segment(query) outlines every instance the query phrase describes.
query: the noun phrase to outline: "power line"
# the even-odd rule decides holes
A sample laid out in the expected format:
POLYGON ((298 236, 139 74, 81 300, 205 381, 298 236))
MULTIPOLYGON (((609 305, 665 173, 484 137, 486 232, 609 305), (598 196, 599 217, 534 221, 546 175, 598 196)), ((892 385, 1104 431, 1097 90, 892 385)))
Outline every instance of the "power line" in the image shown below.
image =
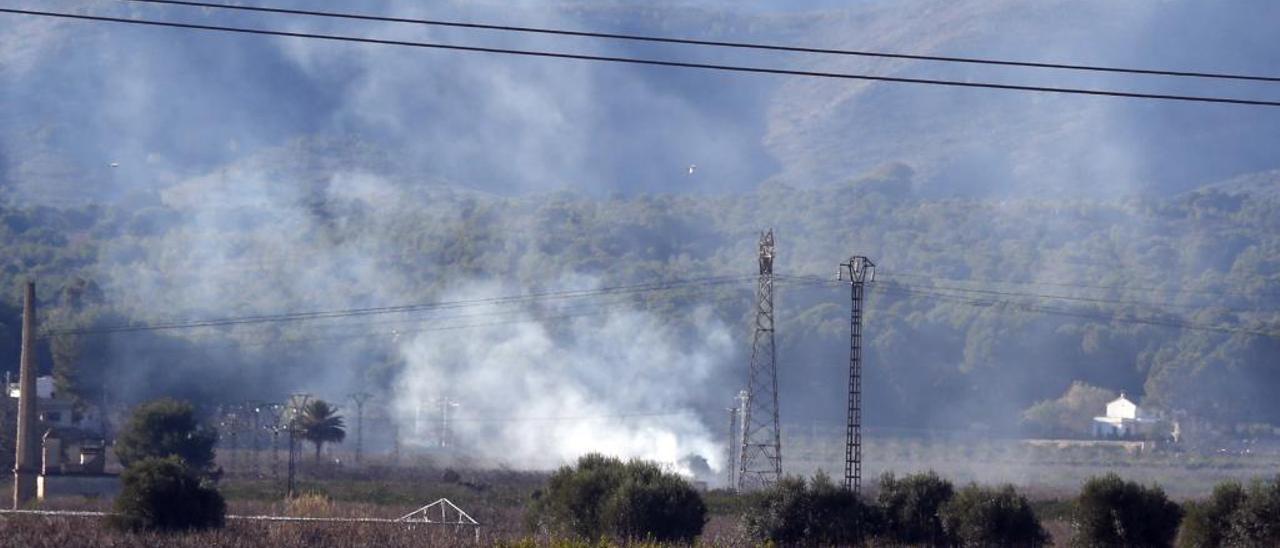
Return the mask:
POLYGON ((484 416, 462 417, 456 418, 450 417, 450 421, 462 422, 485 423, 541 422, 559 422, 605 420, 619 420, 635 418, 667 417, 676 416, 686 416, 696 414, 693 410, 673 412, 653 412, 631 413, 608 415, 568 416, 536 417, 506 416, 496 416, 488 417, 484 416))
POLYGON ((723 285, 744 282, 751 277, 740 277, 717 276, 711 277, 587 290, 558 291, 464 300, 430 302, 404 305, 244 316, 137 325, 122 325, 80 329, 56 330, 46 333, 45 338, 61 335, 81 335, 196 328, 251 324, 315 320, 450 309, 477 306, 519 304, 549 300, 676 290, 689 287, 723 285))
MULTIPOLYGON (((990 297, 982 298, 973 298, 937 290, 940 288, 924 288, 904 284, 881 281, 871 287, 878 291, 938 299, 964 305, 988 308, 998 306, 1045 314, 1074 317, 1099 321, 1138 324, 1232 334, 1244 334, 1280 338, 1280 331, 1270 330, 1266 327, 1256 329, 1252 328, 1202 324, 1181 320, 1163 320, 1128 316, 1093 314, 1084 311, 1042 306, 1020 301, 990 297)), ((800 277, 788 277, 794 282, 820 287, 835 287, 837 284, 828 280, 800 277)), ((986 292, 987 294, 1000 293, 996 296, 1010 296, 1040 299, 1054 297, 1028 293, 998 292, 986 292)), ((1164 314, 1173 315, 1165 311, 1155 310, 1164 314)), ((1125 304, 1123 301, 1111 304, 1125 304)), ((1105 304, 1106 300, 1098 300, 1105 304)))
POLYGON ((432 19, 398 17, 323 11, 237 5, 175 0, 123 0, 130 2, 194 7, 367 21, 415 24, 431 26, 564 36, 597 38, 646 42, 800 53, 809 53, 939 62, 1114 73, 1270 82, 1280 82, 1280 77, 1225 73, 1136 68, 1060 63, 1018 61, 970 57, 921 55, 886 52, 794 46, 745 42, 708 40, 631 34, 579 31, 539 27, 470 23, 432 19))
POLYGON ((998 306, 1017 309, 1024 311, 1094 320, 1101 322, 1112 322, 1137 324, 1230 334, 1241 334, 1280 338, 1280 331, 1201 324, 1178 320, 1167 320, 1095 314, 1073 310, 1040 306, 1023 302, 995 299, 968 299, 959 295, 924 291, 913 289, 895 288, 891 286, 879 286, 878 290, 890 293, 896 293, 947 300, 970 306, 987 307, 998 306))
MULTIPOLYGON (((609 314, 608 305, 620 305, 620 301, 589 306, 579 306, 549 314, 545 311, 527 315, 522 318, 492 321, 474 321, 462 323, 436 324, 403 329, 379 330, 375 332, 331 333, 309 337, 276 338, 269 341, 207 343, 198 341, 183 341, 178 343, 188 345, 173 348, 154 346, 130 349, 137 352, 158 353, 162 355, 177 355, 198 348, 205 351, 214 348, 234 348, 239 349, 257 347, 280 347, 329 342, 350 341, 354 339, 396 338, 409 334, 443 332, 458 330, 492 328, 498 326, 545 323, 545 321, 578 319, 609 314)), ((446 318, 433 318, 433 320, 464 320, 494 316, 510 316, 509 312, 479 312, 479 314, 453 315, 446 318)), ((715 298, 700 303, 717 303, 740 300, 741 296, 715 298)), ((348 328, 370 325, 356 324, 352 325, 338 325, 348 328)))
POLYGON ((966 88, 986 89, 1156 100, 1272 107, 1280 107, 1280 101, 1185 95, 1145 93, 1093 89, 1024 85, 871 75, 865 74, 812 71, 638 58, 579 54, 533 50, 471 46, 358 37, 341 35, 308 33, 113 17, 5 8, 0 8, 1 13, 150 26, 247 34, 423 48, 563 59, 749 73, 911 84, 966 88))
POLYGON ((1168 287, 1125 285, 1115 285, 1042 281, 997 280, 966 278, 954 278, 940 277, 894 271, 883 273, 887 275, 935 281, 983 284, 999 284, 1041 286, 1047 286, 1129 292, 1176 293, 1199 294, 1213 294, 1246 298, 1256 298, 1260 296, 1280 296, 1280 293, 1266 291, 1246 292, 1234 291, 1201 287, 1168 287))
MULTIPOLYGON (((1257 308, 1237 308, 1221 306, 1209 306, 1193 304, 1159 303, 1148 301, 1115 299, 1041 293, 1022 292, 940 285, 920 286, 891 281, 887 282, 901 287, 920 289, 953 291, 1001 296, 1008 296, 1093 303, 1099 304, 1141 306, 1157 309, 1178 308, 1205 310, 1223 310, 1246 313, 1255 312, 1261 313, 1270 311, 1257 308)), ((894 273, 893 277, 908 277, 932 281, 938 280, 943 281, 965 283, 1044 285, 1080 288, 1093 288, 1125 291, 1130 290, 1161 291, 1157 288, 1130 288, 1119 286, 1107 286, 1080 284, 1066 284, 1031 282, 1015 282, 970 280, 947 278, 933 278, 921 275, 894 273)), ((815 277, 791 276, 788 279, 804 282, 825 284, 829 282, 815 277)), ((1193 292, 1192 289, 1179 292, 1193 292)))
POLYGON ((1140 306, 1156 309, 1173 308, 1188 308, 1201 310, 1216 309, 1228 310, 1234 312, 1265 312, 1264 310, 1254 309, 1241 309, 1225 307, 1214 307, 1202 305, 1167 303, 1154 303, 1149 301, 1127 300, 1048 294, 1019 292, 949 286, 916 286, 899 283, 895 284, 906 288, 932 290, 949 291, 987 295, 1023 297, 1042 299, 1072 301, 1098 304, 1140 306))

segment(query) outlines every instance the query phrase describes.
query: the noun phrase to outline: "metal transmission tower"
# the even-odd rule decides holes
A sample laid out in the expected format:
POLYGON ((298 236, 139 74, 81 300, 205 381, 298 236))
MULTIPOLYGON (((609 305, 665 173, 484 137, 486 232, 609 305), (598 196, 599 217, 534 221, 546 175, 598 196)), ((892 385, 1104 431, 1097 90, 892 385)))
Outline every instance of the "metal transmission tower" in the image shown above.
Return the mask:
POLYGON ((851 287, 851 298, 849 384, 848 415, 846 427, 846 446, 844 488, 860 494, 862 463, 862 447, 861 424, 862 420, 861 397, 862 373, 861 374, 862 324, 865 285, 874 281, 875 264, 867 258, 862 256, 855 256, 839 266, 837 281, 844 281, 846 273, 851 287))
POLYGON ((742 438, 738 484, 740 491, 773 485, 781 476, 781 451, 779 423, 774 322, 773 264, 775 253, 773 230, 761 234, 758 250, 759 274, 756 293, 757 301, 755 325, 747 388, 747 395, 743 403, 742 438))
POLYGON ((287 498, 292 499, 295 495, 295 479, 297 472, 300 449, 296 439, 300 436, 299 425, 299 420, 311 397, 310 394, 301 393, 291 395, 288 406, 289 417, 287 425, 289 437, 287 481, 286 492, 287 498))
POLYGON ((375 395, 368 392, 357 392, 347 396, 356 402, 356 464, 361 463, 361 458, 365 456, 365 403, 375 395))
POLYGON ((737 406, 726 408, 729 418, 728 432, 726 454, 726 484, 730 490, 737 487, 736 475, 738 464, 738 460, 737 456, 739 445, 739 439, 737 434, 738 426, 738 417, 739 409, 737 406))

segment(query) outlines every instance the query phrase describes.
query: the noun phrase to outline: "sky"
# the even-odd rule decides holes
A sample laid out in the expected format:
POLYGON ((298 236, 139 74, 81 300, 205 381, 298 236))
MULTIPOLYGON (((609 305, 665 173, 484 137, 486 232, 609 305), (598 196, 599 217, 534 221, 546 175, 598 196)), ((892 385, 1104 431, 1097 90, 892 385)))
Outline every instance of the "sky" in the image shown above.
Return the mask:
MULTIPOLYGON (((0 41, 0 99, 20 107, 0 116, 1 171, 18 198, 56 202, 92 196, 115 199, 209 173, 303 139, 337 137, 365 140, 387 157, 387 171, 396 178, 447 184, 505 194, 570 190, 595 194, 744 192, 768 181, 803 186, 837 183, 893 161, 910 165, 940 194, 1130 195, 1150 191, 1179 191, 1276 166, 1267 144, 1280 134, 1278 116, 1257 109, 722 73, 220 34, 4 15, 0 21, 8 30, 0 41)), ((1237 2, 1230 11, 1181 1, 1067 2, 916 2, 766 3, 747 11, 722 2, 661 4, 526 2, 516 4, 387 1, 361 4, 363 12, 467 21, 917 53, 1246 73, 1275 73, 1276 47, 1269 36, 1280 9, 1268 2, 1237 2)), ((1265 98, 1275 85, 1213 82, 707 49, 240 13, 116 2, 12 1, 8 4, 80 10, 85 13, 506 47, 896 75, 1265 98)))

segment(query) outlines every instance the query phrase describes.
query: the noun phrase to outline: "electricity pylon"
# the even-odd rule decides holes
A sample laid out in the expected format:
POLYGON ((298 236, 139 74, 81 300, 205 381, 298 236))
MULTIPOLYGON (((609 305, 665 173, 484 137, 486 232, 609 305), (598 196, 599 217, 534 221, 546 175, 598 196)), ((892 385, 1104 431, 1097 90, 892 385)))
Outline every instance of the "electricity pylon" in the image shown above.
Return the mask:
POLYGON ((874 280, 875 266, 867 257, 855 256, 839 266, 837 281, 843 281, 846 276, 851 286, 850 346, 849 368, 848 411, 846 427, 846 446, 844 488, 860 494, 862 460, 862 442, 861 427, 862 423, 861 390, 862 381, 861 354, 862 345, 861 336, 865 285, 874 280))
POLYGON ((743 403, 742 436, 738 488, 743 491, 771 486, 781 477, 781 452, 774 324, 774 293, 773 264, 775 253, 773 230, 761 234, 758 249, 759 274, 756 295, 756 313, 746 397, 743 403))

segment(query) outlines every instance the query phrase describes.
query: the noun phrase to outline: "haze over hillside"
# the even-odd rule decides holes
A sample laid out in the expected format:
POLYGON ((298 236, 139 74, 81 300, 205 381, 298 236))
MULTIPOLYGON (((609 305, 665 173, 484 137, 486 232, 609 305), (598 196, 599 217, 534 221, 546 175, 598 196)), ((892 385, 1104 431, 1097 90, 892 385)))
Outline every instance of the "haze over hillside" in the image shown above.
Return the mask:
MULTIPOLYGON (((1280 110, 729 74, 223 35, 0 17, 0 103, 0 155, 2 288, 36 275, 51 330, 454 301, 754 274, 757 232, 777 227, 780 273, 802 278, 780 288, 779 350, 783 421, 842 421, 848 294, 817 283, 852 253, 867 254, 884 268, 868 320, 868 424, 1015 431, 1024 408, 1062 393, 1075 380, 1141 395, 1153 405, 1224 423, 1280 420, 1280 409, 1265 390, 1276 382, 1280 252, 1280 110)), ((406 423, 429 397, 460 397, 476 416, 495 415, 515 401, 532 417, 656 415, 557 428, 555 448, 525 428, 476 424, 462 431, 491 455, 510 447, 522 464, 555 464, 598 443, 613 452, 671 461, 696 452, 712 461, 722 411, 745 378, 750 282, 584 302, 478 307, 464 316, 425 314, 387 319, 52 337, 44 361, 74 390, 131 402, 167 393, 211 405, 234 398, 276 399, 296 389, 341 397, 358 386, 386 393, 406 423)), ((362 4, 361 12, 913 53, 1276 74, 1278 6, 1257 0, 1221 10, 1191 2, 878 2, 730 12, 723 3, 496 5, 394 1, 362 4)), ((64 2, 87 12, 422 40, 895 75, 1275 99, 1276 87, 690 49, 278 18, 97 2, 64 2)), ((17 291, 4 292, 4 355, 16 355, 17 291)))
MULTIPOLYGON (((113 197, 172 184, 301 137, 358 135, 386 158, 386 167, 407 185, 431 180, 502 193, 570 189, 594 193, 745 191, 770 178, 803 187, 838 182, 890 161, 908 163, 935 194, 1127 195, 1152 190, 1183 190, 1231 176, 1278 167, 1266 144, 1280 136, 1276 117, 1241 108, 730 74, 186 32, 7 16, 0 58, 5 77, 0 97, 13 108, 0 121, 4 173, 16 199, 52 201, 113 197), (700 165, 698 177, 680 177, 690 163, 700 165)), ((1191 2, 910 2, 859 2, 856 7, 744 12, 714 4, 605 5, 531 2, 524 9, 471 3, 374 2, 361 8, 373 13, 869 50, 1247 73, 1274 73, 1274 25, 1280 8, 1263 1, 1235 3, 1230 11, 1191 2)), ((739 52, 468 31, 209 12, 172 7, 67 1, 98 13, 438 41, 897 75, 1202 94, 1265 96, 1268 86, 1149 77, 992 68, 843 57, 739 52)), ((297 161, 333 162, 320 151, 297 161)))

